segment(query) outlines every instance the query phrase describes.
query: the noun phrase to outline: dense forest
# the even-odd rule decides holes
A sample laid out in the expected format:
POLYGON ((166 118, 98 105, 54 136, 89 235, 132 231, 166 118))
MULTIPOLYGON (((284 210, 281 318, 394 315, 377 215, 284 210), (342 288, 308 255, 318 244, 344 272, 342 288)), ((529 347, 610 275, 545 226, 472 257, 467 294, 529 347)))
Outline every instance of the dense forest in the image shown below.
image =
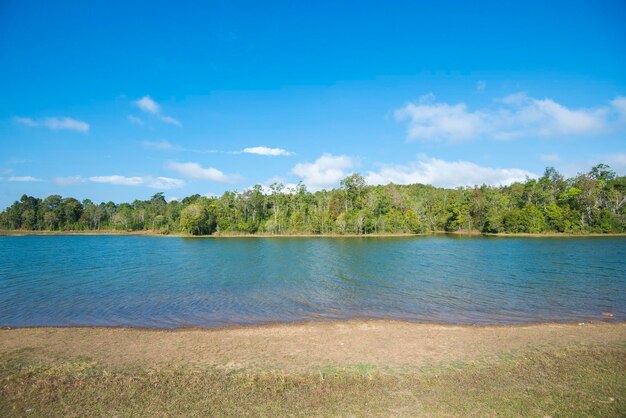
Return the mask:
POLYGON ((626 176, 619 176, 606 165, 600 164, 587 172, 567 180, 553 168, 547 168, 541 178, 501 187, 480 186, 452 189, 439 188, 423 184, 405 185, 368 186, 360 174, 353 174, 342 180, 340 189, 309 192, 304 184, 300 184, 293 190, 275 182, 266 194, 259 185, 242 192, 226 192, 220 197, 189 196, 179 201, 167 202, 161 192, 150 199, 118 204, 112 202, 96 204, 87 199, 80 201, 55 195, 41 199, 25 195, 0 214, 0 228, 8 230, 59 231, 99 231, 108 230, 131 231, 151 230, 165 234, 183 232, 195 235, 214 234, 359 234, 420 233, 434 231, 461 231, 491 233, 613 233, 626 231, 626 176))

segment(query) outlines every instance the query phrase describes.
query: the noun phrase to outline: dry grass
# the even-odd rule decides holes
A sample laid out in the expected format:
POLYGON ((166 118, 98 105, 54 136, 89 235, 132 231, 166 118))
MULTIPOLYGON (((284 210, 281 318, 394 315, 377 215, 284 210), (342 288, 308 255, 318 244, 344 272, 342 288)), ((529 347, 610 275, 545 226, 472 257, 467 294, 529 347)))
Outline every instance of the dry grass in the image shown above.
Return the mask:
POLYGON ((276 370, 229 372, 213 368, 165 366, 151 367, 141 366, 112 369, 85 358, 41 360, 41 354, 32 349, 24 349, 2 354, 0 358, 0 416, 285 416, 547 416, 626 416, 626 346, 620 343, 601 346, 576 345, 568 347, 532 348, 484 360, 442 364, 426 368, 390 371, 364 364, 345 368, 329 367, 297 372, 276 370))

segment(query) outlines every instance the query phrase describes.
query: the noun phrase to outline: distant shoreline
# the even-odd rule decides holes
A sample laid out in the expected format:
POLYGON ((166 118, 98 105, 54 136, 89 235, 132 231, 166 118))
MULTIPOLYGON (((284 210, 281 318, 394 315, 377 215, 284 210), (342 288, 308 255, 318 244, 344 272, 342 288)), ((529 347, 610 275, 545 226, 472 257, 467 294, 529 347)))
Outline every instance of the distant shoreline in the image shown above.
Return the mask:
POLYGON ((475 237, 479 236, 492 237, 534 237, 539 238, 600 237, 626 237, 626 233, 584 233, 578 234, 568 233, 484 233, 477 231, 457 231, 453 232, 439 231, 415 234, 404 233, 382 234, 313 234, 307 233, 281 234, 261 233, 253 234, 219 233, 208 235, 193 235, 179 232, 168 234, 152 230, 123 231, 115 230, 64 231, 43 231, 21 230, 0 230, 0 236, 126 236, 148 236, 190 238, 387 238, 410 237, 419 237, 440 235, 463 236, 475 237))

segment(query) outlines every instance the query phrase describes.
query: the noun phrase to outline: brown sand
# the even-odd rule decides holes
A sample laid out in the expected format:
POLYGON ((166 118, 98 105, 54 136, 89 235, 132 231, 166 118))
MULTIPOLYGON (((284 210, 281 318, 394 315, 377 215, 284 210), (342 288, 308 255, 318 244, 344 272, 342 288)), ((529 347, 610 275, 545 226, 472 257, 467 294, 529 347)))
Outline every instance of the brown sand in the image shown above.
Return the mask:
POLYGON ((24 328, 0 330, 0 356, 16 350, 26 350, 43 359, 87 358, 110 367, 133 365, 160 365, 215 367, 229 369, 255 369, 312 370, 318 367, 333 366, 346 367, 364 364, 381 368, 397 369, 422 367, 451 362, 477 360, 543 346, 601 345, 626 343, 626 323, 558 324, 538 324, 518 326, 455 326, 379 320, 352 320, 354 321, 311 322, 244 327, 166 330, 110 328, 24 328))

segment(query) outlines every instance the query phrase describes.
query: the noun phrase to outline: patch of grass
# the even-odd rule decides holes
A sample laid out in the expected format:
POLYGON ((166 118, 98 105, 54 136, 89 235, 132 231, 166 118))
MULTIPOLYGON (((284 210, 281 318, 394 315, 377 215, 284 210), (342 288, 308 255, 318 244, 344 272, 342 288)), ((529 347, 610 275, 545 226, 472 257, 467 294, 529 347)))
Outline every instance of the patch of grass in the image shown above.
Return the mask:
POLYGON ((33 363, 31 355, 35 350, 31 348, 25 347, 6 354, 2 357, 2 361, 0 363, 0 376, 9 375, 16 373, 18 373, 26 368, 33 363))
POLYGON ((565 348, 546 348, 521 351, 509 356, 475 362, 459 363, 426 369, 393 372, 379 370, 367 364, 343 367, 325 367, 310 373, 274 371, 250 372, 243 371, 231 372, 214 369, 166 366, 158 368, 134 368, 130 370, 109 370, 87 359, 44 362, 26 352, 14 352, 0 358, 0 416, 237 416, 278 415, 307 416, 315 415, 400 416, 438 415, 453 416, 626 416, 626 350, 623 345, 602 347, 580 346, 565 348))
POLYGON ((375 370, 375 366, 366 364, 359 364, 355 366, 360 375, 367 375, 374 371, 375 370))

